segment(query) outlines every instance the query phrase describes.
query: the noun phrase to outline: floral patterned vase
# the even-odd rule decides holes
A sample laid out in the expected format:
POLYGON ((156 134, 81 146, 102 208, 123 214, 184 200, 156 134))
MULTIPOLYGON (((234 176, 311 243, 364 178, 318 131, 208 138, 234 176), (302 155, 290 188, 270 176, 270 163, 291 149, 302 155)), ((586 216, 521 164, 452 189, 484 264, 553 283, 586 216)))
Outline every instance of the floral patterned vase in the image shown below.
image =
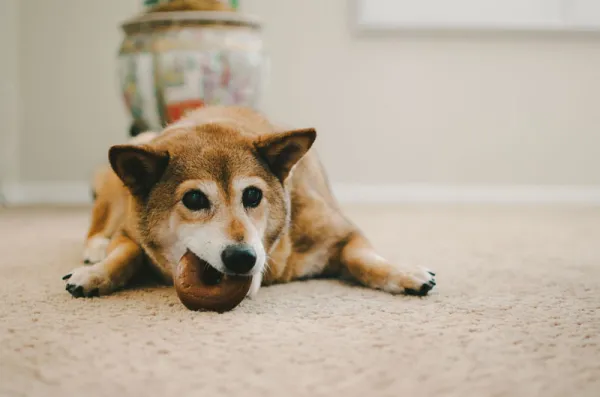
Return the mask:
POLYGON ((125 22, 122 27, 125 32, 125 37, 118 55, 119 64, 118 68, 120 85, 125 103, 135 125, 142 129, 158 129, 179 119, 189 110, 208 105, 242 105, 258 109, 264 83, 267 61, 260 32, 260 23, 254 19, 236 12, 206 12, 187 11, 183 12, 148 13, 125 22))

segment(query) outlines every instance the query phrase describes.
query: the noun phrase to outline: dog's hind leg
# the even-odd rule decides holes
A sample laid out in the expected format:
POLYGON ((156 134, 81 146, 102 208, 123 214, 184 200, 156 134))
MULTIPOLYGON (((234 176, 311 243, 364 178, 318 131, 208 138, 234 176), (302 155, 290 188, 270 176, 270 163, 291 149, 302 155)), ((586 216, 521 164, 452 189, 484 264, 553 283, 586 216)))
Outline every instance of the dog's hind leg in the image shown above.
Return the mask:
POLYGON ((62 278, 67 281, 66 290, 75 297, 89 297, 109 294, 114 291, 123 288, 142 265, 144 256, 141 247, 128 237, 122 234, 118 234, 111 240, 107 250, 108 254, 106 258, 99 262, 90 266, 84 266, 77 268, 62 278))
POLYGON ((377 254, 367 239, 358 232, 354 232, 347 238, 340 255, 340 261, 352 277, 360 283, 368 287, 385 291, 391 293, 401 293, 424 296, 436 285, 434 272, 414 266, 401 266, 393 264, 381 256, 377 254))
POLYGON ((120 228, 124 217, 124 211, 125 205, 120 198, 114 199, 110 201, 103 197, 98 197, 93 206, 91 220, 86 239, 83 255, 83 264, 93 264, 99 262, 105 258, 107 254, 107 249, 111 239, 120 228))
POLYGON ((105 200, 96 200, 92 210, 91 223, 88 230, 83 255, 83 262, 86 264, 91 264, 99 262, 106 257, 106 251, 110 241, 110 234, 106 234, 105 231, 109 222, 110 210, 110 203, 105 200))

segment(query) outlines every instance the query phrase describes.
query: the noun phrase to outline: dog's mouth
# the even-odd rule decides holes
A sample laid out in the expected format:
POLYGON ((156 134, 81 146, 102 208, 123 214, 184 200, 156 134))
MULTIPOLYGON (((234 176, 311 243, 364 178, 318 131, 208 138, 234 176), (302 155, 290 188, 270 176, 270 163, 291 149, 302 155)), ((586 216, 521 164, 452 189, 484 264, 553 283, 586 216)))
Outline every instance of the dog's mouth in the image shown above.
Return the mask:
POLYGON ((207 262, 200 259, 200 266, 204 266, 204 270, 201 275, 201 279, 202 283, 208 286, 215 286, 221 283, 225 276, 225 274, 219 271, 207 262))
POLYGON ((190 251, 188 250, 178 264, 174 280, 175 288, 180 299, 187 308, 193 310, 208 310, 222 312, 233 309, 246 297, 252 282, 252 277, 248 276, 232 275, 222 273, 190 251))

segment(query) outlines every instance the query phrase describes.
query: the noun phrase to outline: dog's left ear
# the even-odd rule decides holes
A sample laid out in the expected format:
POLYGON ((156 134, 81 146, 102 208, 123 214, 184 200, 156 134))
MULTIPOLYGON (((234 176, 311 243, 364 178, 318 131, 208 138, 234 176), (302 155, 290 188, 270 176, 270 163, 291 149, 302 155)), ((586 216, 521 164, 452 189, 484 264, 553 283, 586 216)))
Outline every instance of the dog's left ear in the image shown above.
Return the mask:
POLYGON ((258 151, 267 162, 272 172, 283 182, 288 176, 294 166, 306 153, 310 149, 316 138, 316 131, 312 128, 303 129, 274 134, 259 138, 255 144, 258 151))

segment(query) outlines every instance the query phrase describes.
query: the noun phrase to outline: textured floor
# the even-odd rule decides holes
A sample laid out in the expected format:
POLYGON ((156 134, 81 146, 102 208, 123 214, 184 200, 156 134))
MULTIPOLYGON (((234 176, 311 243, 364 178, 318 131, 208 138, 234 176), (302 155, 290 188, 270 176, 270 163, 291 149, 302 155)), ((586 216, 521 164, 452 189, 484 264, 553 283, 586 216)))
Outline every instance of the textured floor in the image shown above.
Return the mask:
POLYGON ((600 396, 600 209, 391 207, 383 208, 351 207, 348 212, 387 257, 423 264, 437 271, 438 287, 428 298, 392 296, 327 280, 301 282, 261 289, 257 299, 244 301, 235 311, 223 315, 189 312, 179 303, 172 288, 146 286, 104 298, 74 299, 66 292, 60 277, 78 264, 82 239, 87 225, 88 213, 80 209, 39 209, 0 210, 0 396, 227 396, 407 396, 600 396))

